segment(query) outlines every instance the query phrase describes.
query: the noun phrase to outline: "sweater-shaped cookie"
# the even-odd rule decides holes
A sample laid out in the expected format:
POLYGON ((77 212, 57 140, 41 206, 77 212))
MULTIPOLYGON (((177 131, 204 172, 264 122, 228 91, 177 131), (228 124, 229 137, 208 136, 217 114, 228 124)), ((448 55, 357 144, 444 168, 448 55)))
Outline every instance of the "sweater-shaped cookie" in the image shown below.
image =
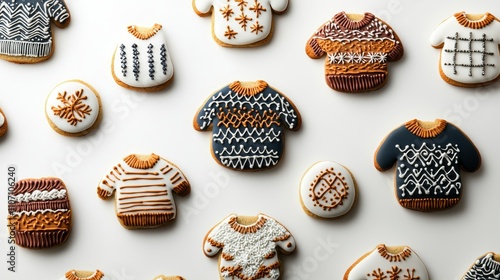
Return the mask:
POLYGON ((325 68, 325 79, 328 86, 337 91, 354 93, 375 90, 384 86, 387 80, 388 72, 388 63, 401 59, 404 53, 403 44, 393 29, 383 21, 368 12, 363 15, 351 14, 340 12, 318 29, 306 43, 306 52, 309 57, 316 59, 326 55, 325 68))
POLYGON ((112 74, 115 81, 121 86, 131 89, 146 92, 162 90, 168 86, 173 79, 174 72, 173 65, 167 46, 166 39, 160 24, 155 24, 151 27, 129 26, 123 36, 116 49, 112 59, 112 74))
POLYGON ((422 261, 414 251, 409 246, 398 246, 390 247, 382 244, 377 246, 374 250, 364 255, 353 264, 345 273, 343 280, 429 280, 428 270, 422 261))
POLYGON ((193 124, 195 129, 199 131, 212 130, 212 153, 217 162, 226 167, 237 170, 250 171, 260 170, 273 167, 279 162, 283 153, 285 128, 296 131, 300 128, 301 122, 300 114, 293 103, 286 97, 263 81, 247 82, 236 81, 218 91, 207 99, 203 106, 196 113, 193 124))
POLYGON ((290 253, 294 251, 296 246, 294 238, 286 228, 272 218, 264 214, 260 214, 254 217, 242 216, 231 214, 209 231, 204 240, 203 245, 203 251, 208 257, 213 257, 220 253, 219 260, 219 274, 221 280, 232 280, 239 279, 243 280, 254 279, 280 279, 280 269, 281 265, 278 258, 278 250, 284 253, 290 253))
POLYGON ((12 0, 10 1, 1 1, 0 6, 0 58, 13 62, 20 63, 34 63, 43 61, 51 57, 54 50, 52 35, 51 22, 60 28, 65 28, 70 22, 70 14, 64 0, 12 0))
POLYGON ((70 209, 70 203, 66 187, 63 181, 58 178, 49 178, 31 179, 27 179, 19 180, 14 187, 13 191, 9 196, 9 207, 8 225, 10 232, 14 234, 15 243, 19 246, 32 249, 39 249, 52 247, 64 243, 70 234, 72 213, 70 209))
POLYGON ((375 153, 375 167, 380 171, 388 170, 396 164, 396 177, 395 181, 397 198, 399 202, 403 207, 415 210, 426 211, 440 210, 454 206, 459 202, 462 193, 461 170, 473 172, 480 168, 481 160, 480 153, 472 142, 460 129, 444 120, 439 119, 432 122, 424 122, 417 120, 409 121, 389 134, 382 142, 375 153))
POLYGON ((500 21, 489 13, 474 15, 460 12, 442 22, 432 34, 430 40, 431 45, 435 48, 441 48, 439 64, 439 71, 442 79, 451 84, 456 86, 469 87, 484 86, 492 83, 500 78, 500 56, 499 52, 500 42, 500 21))
POLYGON ((273 13, 283 13, 286 9, 288 5, 288 0, 193 0, 192 5, 196 13, 200 16, 207 16, 212 15, 212 35, 215 41, 220 45, 226 47, 253 47, 262 45, 266 43, 271 39, 273 32, 273 13))
POLYGON ((177 213, 173 193, 183 196, 189 194, 190 190, 190 185, 187 179, 177 166, 155 154, 143 155, 132 154, 126 157, 111 169, 104 177, 99 184, 97 190, 98 196, 103 199, 107 199, 115 195, 116 211, 117 217, 121 224, 127 229, 150 228, 157 227, 161 225, 174 220, 177 213))
POLYGON ((101 271, 99 270, 92 271, 76 270, 75 270, 71 270, 67 272, 66 272, 65 276, 59 280, 112 280, 107 276, 101 271))
POLYGON ((473 264, 466 272, 462 279, 463 280, 496 280, 500 279, 500 255, 490 252, 478 258, 473 264))
POLYGON ((0 109, 0 137, 1 137, 7 132, 8 128, 8 123, 4 113, 3 112, 1 108, 0 109))

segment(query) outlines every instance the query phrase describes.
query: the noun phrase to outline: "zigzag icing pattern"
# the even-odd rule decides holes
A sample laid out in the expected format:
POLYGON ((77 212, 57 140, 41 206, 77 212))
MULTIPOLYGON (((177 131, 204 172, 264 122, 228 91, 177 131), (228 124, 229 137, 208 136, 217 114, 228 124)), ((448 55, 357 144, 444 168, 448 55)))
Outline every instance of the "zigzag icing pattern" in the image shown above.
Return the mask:
POLYGON ((229 151, 226 147, 220 153, 216 152, 224 165, 234 168, 241 169, 248 165, 251 168, 260 168, 268 166, 273 166, 277 164, 279 160, 278 152, 271 150, 271 151, 267 149, 267 145, 261 148, 258 147, 254 149, 250 147, 246 149, 242 144, 239 149, 234 146, 233 145, 229 151))
POLYGON ((27 193, 21 194, 14 196, 13 197, 16 202, 21 202, 42 201, 53 200, 66 198, 67 193, 66 189, 56 190, 58 189, 53 189, 50 191, 42 191, 36 190, 31 193, 27 193))
POLYGON ((483 279, 487 280, 492 279, 500 279, 500 263, 494 260, 492 252, 487 254, 487 255, 477 260, 476 261, 473 266, 464 276, 463 280, 476 280, 483 279))
POLYGON ((334 19, 330 19, 320 30, 318 30, 313 38, 318 39, 327 39, 332 41, 341 42, 357 40, 358 41, 378 41, 389 40, 393 42, 397 42, 394 35, 394 31, 385 24, 376 18, 369 23, 368 26, 370 30, 362 31, 356 29, 352 30, 347 30, 343 31, 337 23, 335 23, 334 19), (390 34, 389 39, 386 35, 390 34))
POLYGON ((12 215, 15 216, 19 216, 24 214, 28 216, 32 216, 38 214, 36 213, 41 213, 43 214, 48 212, 52 213, 67 212, 71 210, 67 209, 59 209, 55 210, 49 209, 40 209, 33 211, 29 211, 13 212, 12 215))
POLYGON ((51 52, 52 44, 50 23, 51 18, 58 22, 63 22, 70 17, 70 15, 65 5, 58 0, 38 0, 29 2, 12 2, 2 1, 0 4, 0 53, 16 56, 26 56, 35 57, 46 56, 51 52))
POLYGON ((242 107, 247 105, 251 108, 255 108, 261 110, 272 110, 279 114, 280 118, 284 116, 285 121, 290 129, 293 129, 294 125, 294 120, 296 120, 297 116, 293 108, 290 103, 286 101, 286 99, 278 94, 271 94, 273 93, 255 95, 249 96, 241 95, 232 91, 224 93, 222 91, 211 97, 212 102, 208 104, 208 108, 203 108, 205 114, 199 118, 204 121, 200 127, 202 130, 207 128, 212 122, 216 113, 215 108, 225 108, 242 107))
POLYGON ((213 136, 213 141, 216 142, 232 144, 233 141, 237 143, 239 142, 252 143, 261 142, 259 143, 274 142, 279 142, 282 131, 278 131, 276 132, 274 128, 269 129, 263 128, 245 128, 242 130, 236 130, 234 131, 230 129, 225 130, 221 129, 215 134, 213 136))
POLYGON ((429 147, 425 142, 418 148, 414 144, 403 147, 395 146, 403 155, 399 159, 405 161, 410 165, 400 164, 397 169, 397 176, 405 181, 399 188, 402 192, 402 196, 413 196, 415 193, 428 195, 432 193, 435 195, 444 193, 447 197, 454 189, 457 196, 460 192, 461 186, 459 174, 455 168, 458 163, 458 154, 460 151, 458 145, 448 144, 443 148, 441 146, 433 144, 429 147))

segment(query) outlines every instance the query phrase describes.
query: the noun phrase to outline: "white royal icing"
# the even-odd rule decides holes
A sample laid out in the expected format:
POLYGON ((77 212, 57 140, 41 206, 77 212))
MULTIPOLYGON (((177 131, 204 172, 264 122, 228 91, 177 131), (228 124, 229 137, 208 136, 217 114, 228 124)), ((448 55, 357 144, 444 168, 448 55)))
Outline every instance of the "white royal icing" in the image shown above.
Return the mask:
POLYGON ((46 115, 57 128, 68 133, 78 133, 87 130, 94 124, 98 117, 100 108, 100 102, 95 92, 84 83, 77 81, 68 81, 60 84, 51 91, 46 100, 45 109, 46 115), (72 113, 78 120, 77 125, 72 125, 67 118, 56 115, 53 108, 61 107, 65 106, 62 101, 57 99, 59 93, 64 94, 66 91, 66 99, 82 90, 83 88, 83 96, 87 99, 81 100, 81 104, 88 106, 91 110, 85 113, 74 111, 72 113))
POLYGON ((55 210, 51 209, 37 209, 39 210, 32 211, 28 211, 12 212, 11 215, 16 216, 20 216, 23 214, 30 216, 36 215, 37 213, 41 213, 43 214, 48 212, 52 213, 67 212, 71 210, 67 209, 59 209, 55 210))
POLYGON ((355 280, 364 279, 368 280, 393 279, 418 280, 429 280, 427 269, 422 261, 415 252, 408 247, 404 247, 402 252, 411 253, 403 258, 402 254, 392 254, 384 250, 385 246, 383 244, 378 246, 384 246, 383 250, 386 255, 386 258, 378 251, 378 247, 354 265, 348 275, 344 276, 344 280, 355 280))
POLYGON ((219 267, 221 278, 225 280, 236 279, 253 279, 257 272, 264 267, 268 268, 268 274, 262 279, 279 279, 280 273, 278 255, 276 248, 279 247, 284 251, 289 253, 294 251, 296 245, 294 239, 288 231, 280 224, 275 220, 263 214, 259 214, 255 223, 250 225, 241 225, 236 221, 237 226, 245 229, 255 227, 264 220, 260 227, 250 232, 243 233, 234 229, 231 225, 231 221, 238 218, 233 214, 228 217, 210 231, 206 238, 204 245, 204 251, 207 256, 215 256, 222 250, 220 258, 219 267), (231 269, 238 268, 242 277, 231 275, 227 268, 231 269), (218 243, 218 246, 213 246, 214 242, 218 243))
POLYGON ((172 60, 169 53, 166 41, 166 36, 161 28, 156 34, 149 38, 144 40, 138 39, 126 30, 123 33, 123 38, 116 48, 112 67, 114 75, 118 80, 131 87, 146 88, 158 86, 163 84, 170 80, 174 74, 174 70, 172 60), (150 75, 150 69, 153 69, 152 78, 150 75), (162 57, 166 59, 162 65, 162 57), (150 59, 153 61, 151 64, 150 59))
POLYGON ((245 45, 255 43, 266 39, 271 33, 273 21, 273 11, 280 12, 285 11, 288 5, 288 0, 194 0, 194 8, 201 13, 206 14, 210 12, 210 8, 213 7, 212 12, 212 31, 214 36, 220 41, 229 45, 245 45))
POLYGON ((500 74, 500 56, 499 52, 500 36, 500 22, 495 20, 483 28, 477 29, 468 28, 460 24, 454 15, 439 25, 437 29, 432 33, 430 40, 431 45, 437 47, 444 43, 441 51, 440 68, 446 77, 457 82, 468 84, 481 83, 491 81, 497 78, 500 74), (482 40, 483 36, 487 39, 485 42, 477 40, 482 40), (483 61, 483 51, 486 53, 483 61), (471 57, 469 50, 473 51, 471 57), (454 67, 453 64, 462 65, 454 67), (456 40, 457 33, 459 40, 456 40), (475 67, 468 67, 472 64, 475 67), (458 52, 453 51, 458 49, 458 52))
POLYGON ((53 189, 50 191, 46 191, 35 190, 31 193, 26 193, 17 195, 12 198, 17 202, 22 202, 43 201, 54 200, 59 199, 63 199, 66 197, 67 193, 66 189, 56 190, 58 189, 53 189))
POLYGON ((356 190, 354 181, 348 169, 338 163, 330 161, 320 161, 311 166, 303 176, 300 185, 300 199, 304 208, 316 216, 324 218, 333 218, 341 216, 347 213, 351 208, 355 201, 356 195, 356 190))
POLYGON ((5 121, 5 117, 4 117, 3 113, 0 112, 0 127, 4 125, 5 121))

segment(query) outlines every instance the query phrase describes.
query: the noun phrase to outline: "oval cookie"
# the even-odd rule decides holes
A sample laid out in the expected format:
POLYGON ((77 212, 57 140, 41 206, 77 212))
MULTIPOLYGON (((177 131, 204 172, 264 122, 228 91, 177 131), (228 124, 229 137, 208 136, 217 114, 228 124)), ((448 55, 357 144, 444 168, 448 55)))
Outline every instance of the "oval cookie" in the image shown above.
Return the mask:
POLYGON ((50 126, 57 132, 62 135, 69 136, 82 136, 90 132, 97 127, 101 120, 102 116, 102 107, 99 93, 90 85, 80 80, 70 80, 57 85, 49 94, 45 103, 45 114, 50 126))
POLYGON ((166 39, 160 24, 155 24, 150 27, 145 27, 132 25, 128 27, 116 49, 112 59, 112 75, 117 84, 123 87, 139 91, 147 92, 158 91, 163 89, 169 85, 173 79, 174 73, 173 64, 167 46, 166 39))
POLYGON ((8 218, 9 226, 9 230, 14 232, 15 243, 22 247, 33 249, 38 249, 51 247, 65 242, 69 235, 71 228, 71 220, 72 214, 70 208, 70 203, 66 187, 63 181, 58 178, 43 178, 39 179, 24 179, 17 182, 12 193, 9 198, 9 202, 14 201, 8 205, 9 214, 8 218))
POLYGON ((334 218, 339 217, 347 213, 351 208, 356 200, 356 188, 354 179, 348 169, 338 163, 331 161, 320 161, 310 167, 303 176, 300 185, 300 201, 303 208, 306 213, 314 217, 327 218, 334 218))

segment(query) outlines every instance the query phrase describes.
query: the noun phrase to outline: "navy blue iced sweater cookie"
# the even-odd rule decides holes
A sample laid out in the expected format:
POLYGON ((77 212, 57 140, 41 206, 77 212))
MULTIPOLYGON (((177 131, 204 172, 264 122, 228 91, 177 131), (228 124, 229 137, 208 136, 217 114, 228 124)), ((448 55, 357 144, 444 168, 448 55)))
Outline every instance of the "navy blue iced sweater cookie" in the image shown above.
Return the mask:
POLYGON ((389 134, 382 142, 375 153, 374 163, 376 168, 380 171, 388 170, 396 164, 396 179, 395 181, 397 198, 402 207, 422 211, 431 211, 449 208, 457 204, 462 196, 461 170, 472 172, 476 171, 481 165, 481 158, 479 152, 473 143, 460 129, 444 120, 439 119, 432 122, 424 122, 417 120, 409 121, 389 134))
POLYGON ((284 136, 285 128, 296 131, 300 128, 301 122, 300 114, 294 104, 284 95, 268 85, 265 81, 260 80, 253 82, 241 82, 237 81, 217 91, 207 99, 203 106, 196 113, 193 124, 195 129, 199 131, 212 130, 212 153, 214 158, 219 164, 235 170, 252 171, 270 168, 278 164, 284 151, 284 136))

